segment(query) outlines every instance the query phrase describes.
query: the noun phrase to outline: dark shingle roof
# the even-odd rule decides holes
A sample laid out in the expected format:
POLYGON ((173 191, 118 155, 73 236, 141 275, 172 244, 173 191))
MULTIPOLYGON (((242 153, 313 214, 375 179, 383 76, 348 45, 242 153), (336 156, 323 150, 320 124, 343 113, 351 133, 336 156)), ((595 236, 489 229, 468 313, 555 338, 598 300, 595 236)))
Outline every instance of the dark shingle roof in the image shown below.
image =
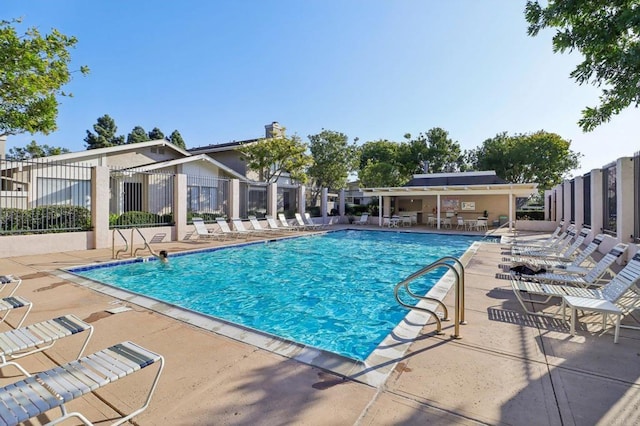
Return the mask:
POLYGON ((463 176, 445 176, 425 177, 415 178, 404 185, 405 187, 428 186, 459 186, 482 185, 507 184, 505 180, 495 175, 469 175, 463 176))

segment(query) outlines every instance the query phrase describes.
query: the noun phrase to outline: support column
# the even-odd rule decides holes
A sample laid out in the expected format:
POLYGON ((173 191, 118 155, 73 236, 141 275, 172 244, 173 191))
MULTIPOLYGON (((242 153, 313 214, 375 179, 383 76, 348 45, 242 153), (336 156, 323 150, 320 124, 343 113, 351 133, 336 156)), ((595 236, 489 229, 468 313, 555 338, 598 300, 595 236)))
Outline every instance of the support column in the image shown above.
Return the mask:
POLYGON ((382 221, 383 203, 383 198, 380 194, 380 196, 378 196, 378 210, 379 214, 378 216, 379 222, 379 226, 382 226, 382 221))
POLYGON ((346 211, 346 202, 345 204, 346 197, 346 193, 344 189, 341 189, 339 195, 339 216, 340 218, 339 223, 343 223, 346 211))
POLYGON ((176 174, 174 177, 173 200, 173 206, 172 206, 174 222, 174 230, 173 241, 181 241, 187 233, 187 176, 184 174, 176 174))
POLYGON ((277 183, 270 183, 267 187, 267 214, 273 217, 277 217, 278 203, 277 197, 278 191, 277 183))
POLYGON ((623 157, 616 160, 616 229, 617 237, 620 242, 634 242, 634 205, 635 201, 634 190, 634 165, 632 157, 623 157))
POLYGON ((563 203, 562 217, 563 217, 565 222, 564 229, 566 229, 571 223, 571 184, 569 180, 565 180, 562 185, 563 203))
POLYGON ((590 208, 591 210, 591 225, 592 231, 596 234, 603 233, 603 203, 604 199, 603 188, 603 176, 602 169, 593 169, 590 174, 591 182, 590 188, 591 192, 590 208))
POLYGON ((231 179, 230 184, 230 195, 229 193, 230 202, 229 215, 230 215, 229 219, 235 218, 239 218, 240 214, 240 181, 237 179, 231 179))
POLYGON ((322 224, 326 223, 327 214, 328 198, 328 188, 322 188, 321 193, 321 210, 322 224))
POLYGON ((573 201, 574 205, 575 221, 576 226, 581 229, 584 227, 584 180, 582 176, 574 177, 574 183, 575 195, 573 201))
POLYGON ((440 194, 437 194, 436 209, 436 219, 437 229, 440 229, 441 225, 440 214, 441 216, 441 198, 440 194))
POLYGON ((551 221, 553 220, 552 211, 552 205, 551 201, 553 197, 553 191, 551 190, 545 190, 544 193, 544 219, 547 221, 551 221))
POLYGON ((509 215, 508 219, 509 223, 509 231, 511 232, 513 227, 514 211, 514 207, 513 203, 514 195, 513 195, 510 190, 508 197, 508 207, 509 215))
POLYGON ((304 216, 304 214, 306 211, 306 188, 303 184, 298 187, 298 213, 299 213, 304 216))
POLYGON ((109 214, 109 191, 104 189, 109 187, 109 171, 108 167, 102 166, 97 166, 92 168, 91 174, 92 176, 91 182, 92 182, 91 192, 92 196, 91 201, 91 218, 93 230, 93 235, 92 248, 96 249, 101 248, 106 248, 110 246, 109 214))

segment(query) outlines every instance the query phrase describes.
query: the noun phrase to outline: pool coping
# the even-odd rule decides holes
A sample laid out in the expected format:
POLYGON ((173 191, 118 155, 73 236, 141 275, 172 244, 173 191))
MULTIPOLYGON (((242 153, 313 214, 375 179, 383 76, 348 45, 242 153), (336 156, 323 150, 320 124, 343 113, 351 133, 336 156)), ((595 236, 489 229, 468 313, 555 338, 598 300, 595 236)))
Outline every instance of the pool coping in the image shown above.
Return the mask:
MULTIPOLYGON (((60 278, 131 304, 143 307, 194 326, 268 351, 299 362, 329 371, 344 377, 378 388, 384 384, 390 374, 427 323, 431 315, 417 311, 410 311, 363 362, 331 352, 302 344, 242 325, 233 323, 205 314, 200 313, 150 297, 99 282, 77 275, 69 271, 112 266, 127 263, 157 261, 154 257, 141 257, 139 258, 108 262, 94 263, 55 270, 54 274, 60 278)), ((454 273, 449 270, 429 291, 425 296, 443 301, 455 282, 454 273)), ((235 244, 178 252, 171 255, 178 256, 256 244, 263 244, 263 241, 239 242, 235 244)), ((481 241, 475 241, 458 260, 465 266, 471 257, 480 247, 481 241)), ((437 303, 421 301, 416 305, 436 312, 437 303)), ((287 235, 286 239, 299 237, 287 235)))

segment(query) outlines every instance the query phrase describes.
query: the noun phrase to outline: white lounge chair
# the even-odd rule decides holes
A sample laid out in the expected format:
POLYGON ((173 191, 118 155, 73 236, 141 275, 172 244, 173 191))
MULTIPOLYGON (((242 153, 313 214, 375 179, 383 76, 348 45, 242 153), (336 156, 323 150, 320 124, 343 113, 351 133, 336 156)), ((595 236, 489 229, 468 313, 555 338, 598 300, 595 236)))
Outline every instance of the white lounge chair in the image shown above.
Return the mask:
POLYGON ((321 225, 311 224, 305 222, 302 217, 300 213, 295 213, 295 219, 298 226, 300 228, 304 230, 316 230, 321 228, 321 225))
POLYGON ((532 257, 522 256, 515 256, 511 258, 512 265, 518 263, 526 262, 531 263, 536 267, 540 268, 544 268, 549 271, 558 270, 570 272, 579 272, 588 273, 588 269, 583 265, 598 248, 604 239, 604 234, 599 234, 572 260, 559 256, 532 257))
POLYGON ((12 285, 13 285, 13 289, 7 296, 13 296, 13 295, 21 284, 22 282, 21 278, 17 277, 13 275, 0 275, 0 293, 2 293, 5 289, 12 285))
POLYGON ((17 309, 21 309, 24 308, 23 315, 20 320, 14 328, 20 328, 32 308, 32 302, 28 301, 28 300, 18 296, 12 296, 0 299, 0 314, 5 311, 5 313, 0 320, 0 324, 1 323, 5 322, 10 313, 17 309))
POLYGON ((143 406, 117 420, 113 425, 122 424, 145 410, 149 405, 164 366, 164 358, 128 340, 66 364, 62 365, 0 388, 0 424, 15 425, 41 415, 53 409, 60 408, 62 415, 47 424, 57 424, 74 416, 87 426, 93 424, 80 412, 68 412, 65 404, 73 400, 154 364, 159 363, 159 367, 143 406))
POLYGON ((284 233, 287 233, 296 232, 296 230, 292 228, 282 227, 284 226, 279 226, 277 222, 272 216, 266 215, 265 218, 269 227, 269 229, 284 233))
POLYGON ((283 230, 267 228, 263 228, 256 216, 247 216, 252 226, 252 231, 258 234, 268 237, 273 236, 280 235, 284 232, 283 230))
POLYGON ((511 247, 511 254, 514 255, 545 255, 543 254, 557 255, 565 248, 576 234, 575 225, 570 225, 565 232, 548 245, 542 246, 533 245, 529 246, 524 246, 520 245, 511 247))
POLYGON ((278 216, 280 222, 282 227, 286 229, 290 229, 298 231, 300 230, 304 230, 305 229, 304 225, 303 227, 297 225, 295 226, 290 224, 283 213, 279 213, 278 216))
POLYGON ((19 358, 49 349, 60 339, 80 333, 87 332, 86 337, 77 357, 81 356, 88 343, 93 333, 93 326, 81 320, 74 315, 67 315, 55 318, 16 329, 0 333, 0 368, 7 366, 12 365, 22 372, 27 377, 31 375, 17 362, 11 360, 19 358))
POLYGON ((353 224, 356 225, 368 225, 368 221, 369 217, 368 213, 363 213, 358 221, 354 221, 353 224))
POLYGON ((305 212, 304 217, 304 223, 312 229, 321 229, 326 227, 325 223, 320 224, 316 224, 313 220, 308 212, 305 212))
POLYGON ((220 229, 222 234, 229 237, 234 238, 238 238, 242 237, 244 238, 248 237, 248 232, 242 232, 231 230, 227 222, 224 218, 218 217, 220 218, 216 218, 216 222, 220 229))
POLYGON ((513 246, 547 246, 551 244, 562 232, 564 225, 564 221, 561 221, 553 232, 548 238, 541 240, 519 240, 515 238, 509 241, 507 241, 504 243, 513 246))
POLYGON ((212 239, 221 240, 225 238, 225 237, 222 233, 218 233, 210 231, 206 226, 203 219, 198 217, 192 218, 192 222, 195 228, 196 235, 200 238, 207 239, 212 239))
POLYGON ((239 218, 232 218, 232 221, 234 228, 233 232, 236 232, 238 235, 243 236, 246 238, 250 238, 252 236, 257 236, 255 237, 261 236, 264 234, 263 233, 253 230, 245 229, 243 221, 239 218))

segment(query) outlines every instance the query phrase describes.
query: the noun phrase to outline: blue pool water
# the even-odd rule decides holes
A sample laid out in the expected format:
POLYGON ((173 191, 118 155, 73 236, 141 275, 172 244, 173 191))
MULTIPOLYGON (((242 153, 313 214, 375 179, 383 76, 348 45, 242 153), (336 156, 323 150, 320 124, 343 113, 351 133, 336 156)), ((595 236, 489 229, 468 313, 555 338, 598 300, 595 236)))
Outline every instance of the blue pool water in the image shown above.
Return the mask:
MULTIPOLYGON (((284 338, 363 361, 409 312, 396 303, 393 293, 394 285, 422 267, 444 256, 461 256, 478 237, 456 235, 422 234, 351 230, 229 248, 211 250, 183 255, 171 255, 168 265, 157 261, 128 263, 110 267, 76 268, 70 271, 85 277, 284 338)), ((445 268, 440 268, 410 285, 413 292, 425 294, 445 272, 445 268)))

